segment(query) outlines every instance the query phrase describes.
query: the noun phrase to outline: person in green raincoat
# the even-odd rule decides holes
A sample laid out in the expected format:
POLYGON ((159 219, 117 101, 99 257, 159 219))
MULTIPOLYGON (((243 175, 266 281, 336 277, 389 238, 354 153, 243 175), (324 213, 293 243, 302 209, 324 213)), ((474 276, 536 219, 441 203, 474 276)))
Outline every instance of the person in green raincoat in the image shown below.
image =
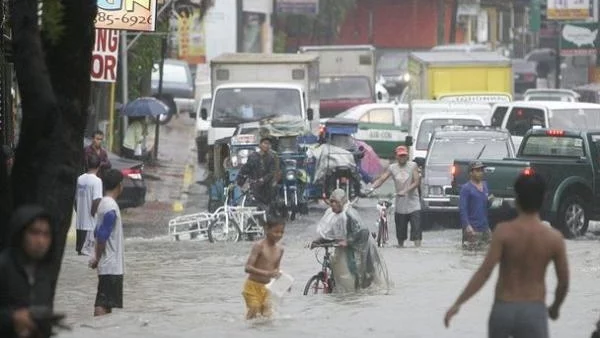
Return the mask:
POLYGON ((332 270, 336 291, 348 292, 368 288, 372 286, 389 289, 391 285, 386 265, 368 228, 363 226, 363 223, 358 213, 348 202, 343 189, 335 189, 329 199, 329 207, 317 225, 317 231, 319 238, 311 243, 311 249, 315 245, 330 242, 337 242, 332 262, 332 270))

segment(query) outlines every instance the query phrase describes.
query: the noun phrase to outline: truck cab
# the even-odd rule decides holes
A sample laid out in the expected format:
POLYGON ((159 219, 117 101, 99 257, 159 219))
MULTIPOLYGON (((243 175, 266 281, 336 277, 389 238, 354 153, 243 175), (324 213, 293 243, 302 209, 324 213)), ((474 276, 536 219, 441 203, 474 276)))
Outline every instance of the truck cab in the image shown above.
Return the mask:
POLYGON ((374 103, 379 99, 383 99, 383 94, 376 94, 375 88, 376 80, 376 66, 375 47, 368 45, 350 45, 346 46, 339 45, 335 46, 303 46, 299 47, 299 53, 319 55, 320 91, 320 116, 328 118, 355 106, 362 104, 374 103))
MULTIPOLYGON (((299 117, 305 121, 307 128, 317 135, 319 126, 319 110, 318 106, 319 82, 318 57, 314 55, 288 54, 232 53, 227 53, 214 58, 211 62, 212 105, 209 111, 205 109, 200 112, 203 120, 210 120, 211 126, 208 132, 208 137, 209 154, 213 148, 216 140, 232 136, 235 129, 240 123, 252 122, 279 116, 299 117)), ((211 156, 209 155, 209 171, 211 166, 211 156)))

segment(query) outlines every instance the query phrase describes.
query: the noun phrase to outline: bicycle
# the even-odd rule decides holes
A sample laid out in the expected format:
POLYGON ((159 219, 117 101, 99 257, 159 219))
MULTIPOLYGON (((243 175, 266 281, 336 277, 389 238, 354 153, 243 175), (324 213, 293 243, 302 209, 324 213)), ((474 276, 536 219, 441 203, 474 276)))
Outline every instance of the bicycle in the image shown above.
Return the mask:
POLYGON ((318 251, 314 253, 317 260, 321 265, 322 269, 316 274, 309 279, 305 286, 304 290, 303 295, 308 295, 311 290, 314 290, 313 294, 318 294, 320 290, 323 294, 328 294, 332 293, 335 287, 335 282, 332 274, 331 263, 331 253, 329 252, 329 248, 335 247, 339 246, 335 243, 331 242, 331 243, 318 244, 313 246, 312 248, 325 248, 325 253, 322 261, 320 261, 317 255, 318 251))
POLYGON ((378 247, 382 247, 386 244, 389 239, 388 228, 388 211, 393 204, 390 200, 379 200, 376 207, 379 213, 377 224, 377 231, 376 239, 378 247))
POLYGON ((223 241, 227 241, 238 242, 244 234, 251 239, 259 238, 264 236, 264 229, 262 225, 266 222, 266 213, 255 206, 246 206, 247 201, 252 198, 249 194, 249 190, 246 191, 236 200, 241 202, 239 206, 234 206, 229 202, 230 190, 235 187, 233 184, 225 188, 225 203, 213 213, 213 219, 208 228, 208 238, 211 243, 223 241))

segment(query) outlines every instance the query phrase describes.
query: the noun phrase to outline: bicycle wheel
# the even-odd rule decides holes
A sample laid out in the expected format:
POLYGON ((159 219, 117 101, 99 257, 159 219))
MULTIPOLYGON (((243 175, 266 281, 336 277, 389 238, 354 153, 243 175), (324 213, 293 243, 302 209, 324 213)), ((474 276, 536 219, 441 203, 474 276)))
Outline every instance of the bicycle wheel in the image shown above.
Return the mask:
POLYGON ((208 231, 208 238, 210 243, 219 242, 238 242, 240 239, 242 233, 238 225, 230 218, 229 221, 228 228, 226 225, 227 220, 224 214, 220 214, 217 218, 213 220, 209 226, 208 231))
POLYGON ((323 281, 321 277, 321 275, 313 275, 308 281, 305 286, 304 290, 303 295, 313 294, 324 293, 329 293, 329 288, 323 281))

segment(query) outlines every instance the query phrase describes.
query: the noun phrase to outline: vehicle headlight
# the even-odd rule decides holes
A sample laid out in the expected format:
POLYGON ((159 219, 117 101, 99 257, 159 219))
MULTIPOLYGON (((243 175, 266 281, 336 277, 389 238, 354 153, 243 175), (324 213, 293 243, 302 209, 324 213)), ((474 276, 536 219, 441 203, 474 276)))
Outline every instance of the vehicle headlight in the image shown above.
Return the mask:
POLYGON ((235 155, 231 157, 231 164, 233 167, 237 167, 239 163, 238 157, 235 155))
POLYGON ((429 186, 429 195, 439 196, 443 195, 443 188, 440 186, 429 186))
POLYGON ((239 161, 242 165, 246 163, 250 154, 250 150, 248 149, 241 149, 243 150, 239 150, 236 157, 239 158, 239 161))
POLYGON ((288 171, 286 174, 286 180, 291 181, 296 179, 295 171, 288 171))
POLYGON ((403 80, 406 82, 409 82, 410 80, 410 75, 409 73, 405 73, 403 76, 403 80))

